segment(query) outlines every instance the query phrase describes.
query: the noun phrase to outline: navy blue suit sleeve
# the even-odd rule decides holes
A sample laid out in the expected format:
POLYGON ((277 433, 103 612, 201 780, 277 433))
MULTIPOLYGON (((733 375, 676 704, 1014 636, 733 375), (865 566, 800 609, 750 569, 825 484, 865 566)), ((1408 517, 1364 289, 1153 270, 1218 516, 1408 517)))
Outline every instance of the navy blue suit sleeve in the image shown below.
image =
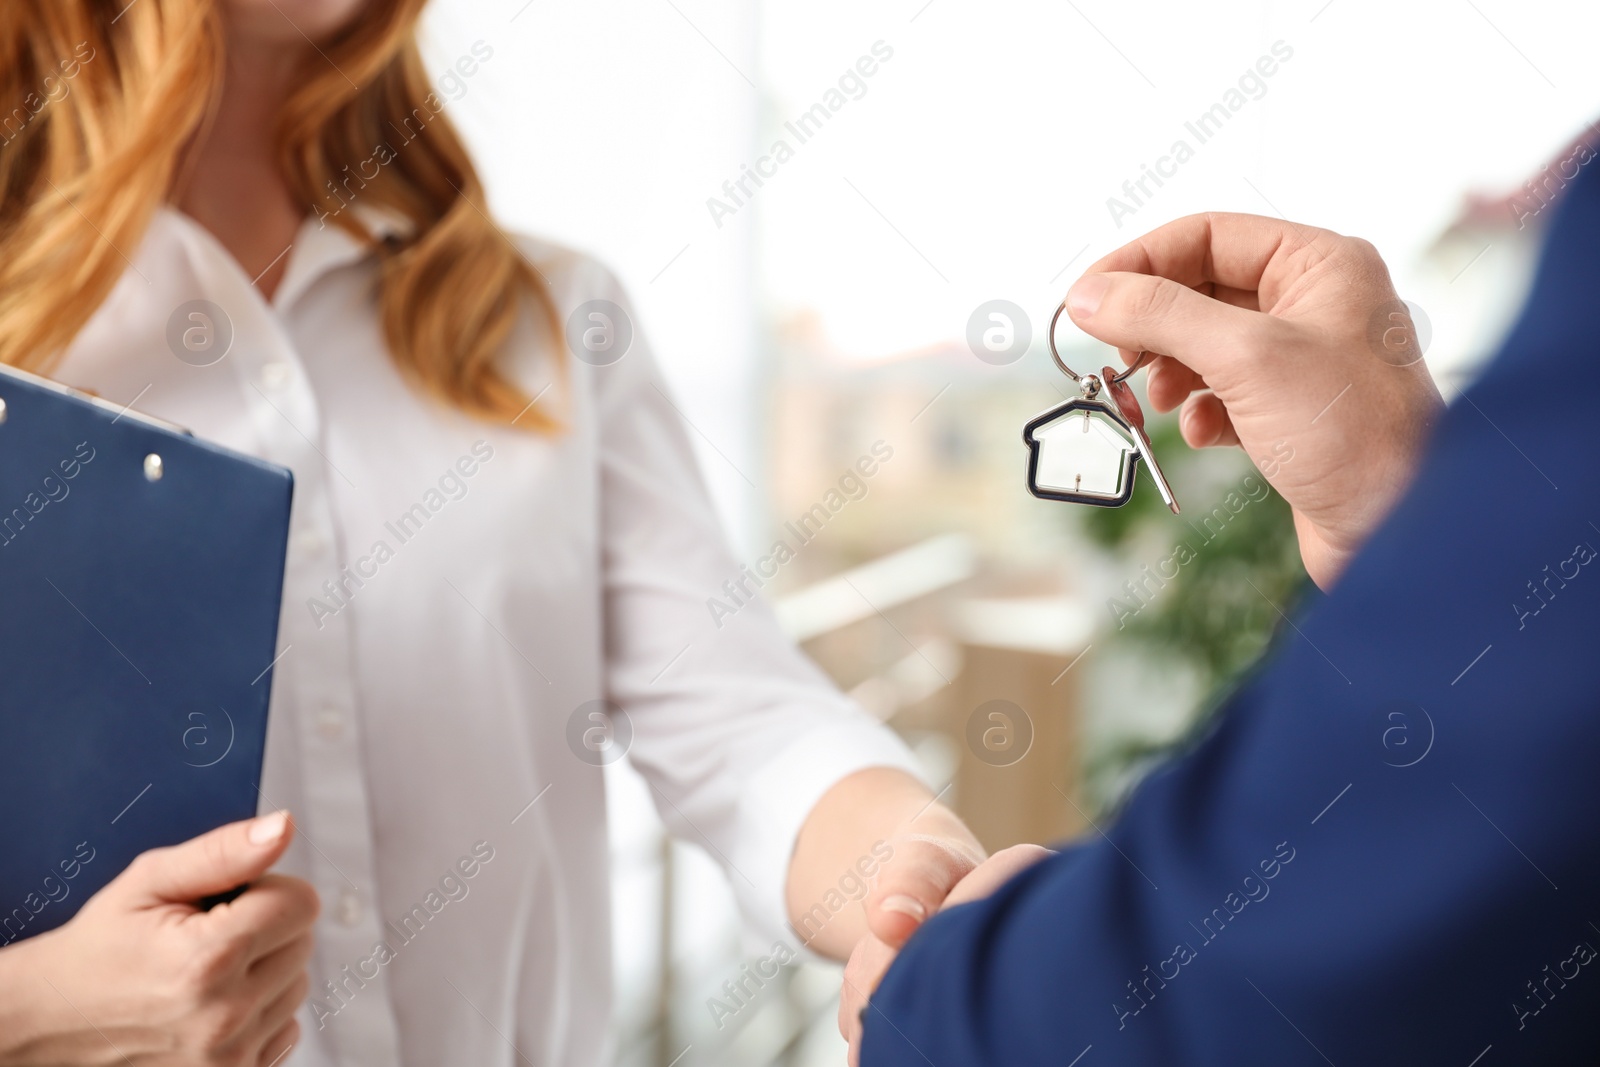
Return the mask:
POLYGON ((873 997, 865 1022, 863 1067, 998 1065, 1450 1064, 1457 1067, 1597 1062, 1600 1027, 1600 560, 1600 184, 1580 178, 1558 213, 1528 305, 1499 358, 1443 418, 1417 482, 1329 596, 1309 605, 1263 667, 1223 710, 1212 733, 1144 782, 1103 836, 1032 868, 989 898, 936 916, 909 943, 873 997))

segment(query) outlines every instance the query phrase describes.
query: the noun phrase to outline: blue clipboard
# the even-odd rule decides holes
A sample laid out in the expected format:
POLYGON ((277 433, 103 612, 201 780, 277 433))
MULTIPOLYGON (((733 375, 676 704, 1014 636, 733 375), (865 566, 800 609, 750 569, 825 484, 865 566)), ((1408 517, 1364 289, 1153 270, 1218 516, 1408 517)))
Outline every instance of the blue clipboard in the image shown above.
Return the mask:
POLYGON ((257 812, 292 493, 290 471, 196 439, 181 429, 0 365, 0 946, 58 927, 143 850, 182 841, 257 812))

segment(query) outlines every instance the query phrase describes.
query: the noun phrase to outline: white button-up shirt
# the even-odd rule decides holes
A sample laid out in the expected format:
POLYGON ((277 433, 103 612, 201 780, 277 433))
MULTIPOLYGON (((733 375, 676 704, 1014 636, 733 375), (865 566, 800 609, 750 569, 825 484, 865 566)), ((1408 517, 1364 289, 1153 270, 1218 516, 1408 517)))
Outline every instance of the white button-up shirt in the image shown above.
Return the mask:
MULTIPOLYGON (((343 231, 308 221, 292 245, 283 282, 269 304, 218 242, 185 215, 163 209, 113 292, 55 369, 58 380, 190 428, 198 435, 293 469, 296 483, 261 808, 291 808, 302 830, 279 869, 309 879, 324 902, 302 1044, 287 1065, 594 1065, 606 1055, 610 1000, 609 899, 602 764, 626 749, 673 832, 705 847, 725 868, 747 918, 764 937, 781 935, 787 866, 798 829, 818 798, 844 775, 867 766, 915 767, 901 743, 841 697, 788 643, 760 603, 714 617, 707 602, 741 573, 719 533, 678 415, 641 337, 609 366, 552 353, 530 314, 505 350, 505 372, 567 421, 555 437, 471 420, 408 387, 388 356, 376 310, 377 259, 343 231)), ((564 319, 590 299, 628 304, 611 275, 574 252, 524 240, 564 319)))

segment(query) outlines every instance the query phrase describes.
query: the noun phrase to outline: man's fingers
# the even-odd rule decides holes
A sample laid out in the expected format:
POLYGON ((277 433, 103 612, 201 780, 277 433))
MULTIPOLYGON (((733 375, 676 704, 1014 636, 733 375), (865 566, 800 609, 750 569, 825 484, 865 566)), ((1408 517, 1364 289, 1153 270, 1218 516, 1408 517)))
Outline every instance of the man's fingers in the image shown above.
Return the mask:
POLYGON ((928 916, 938 911, 950 889, 976 866, 982 857, 969 855, 953 847, 944 839, 912 834, 897 841, 895 857, 886 864, 866 902, 868 926, 872 933, 887 945, 898 948, 928 916))
POLYGON ((1169 278, 1124 271, 1083 275, 1069 290, 1066 307, 1074 323, 1092 337, 1120 348, 1158 352, 1180 361, 1209 380, 1220 371, 1225 377, 1229 366, 1248 353, 1241 340, 1270 328, 1269 318, 1213 299, 1169 278))
POLYGON ((1210 392, 1198 392, 1188 398, 1179 419, 1180 429, 1186 442, 1193 448, 1239 446, 1239 439, 1226 408, 1220 399, 1210 392))
POLYGON ((263 1046, 257 1062, 259 1067, 275 1067, 285 1059, 287 1054, 299 1040, 300 1028, 297 1020, 292 1018, 277 1031, 263 1046))
POLYGON ((1258 291, 1251 289, 1239 289, 1219 284, 1212 284, 1203 290, 1215 300, 1249 311, 1261 311, 1258 291))
POLYGON ((995 853, 948 895, 944 906, 950 907, 986 897, 1023 870, 1056 854, 1053 850, 1031 844, 1018 844, 995 853))
POLYGON ((1152 362, 1146 373, 1146 394, 1151 407, 1160 412, 1168 412, 1178 407, 1193 391, 1206 389, 1205 381, 1189 367, 1164 355, 1152 362))
POLYGON ((838 1023, 840 1034, 850 1046, 850 1063, 855 1064, 863 1023, 863 1016, 869 1009, 869 998, 896 955, 895 950, 868 934, 858 944, 846 966, 842 983, 838 1023))
POLYGON ((1291 270, 1298 251, 1330 253, 1336 243, 1347 239, 1329 231, 1290 223, 1284 220, 1249 214, 1207 213, 1184 217, 1165 224, 1108 254, 1089 268, 1087 273, 1132 272, 1159 275, 1190 287, 1208 284, 1254 293, 1278 280, 1269 276, 1269 271, 1291 270))

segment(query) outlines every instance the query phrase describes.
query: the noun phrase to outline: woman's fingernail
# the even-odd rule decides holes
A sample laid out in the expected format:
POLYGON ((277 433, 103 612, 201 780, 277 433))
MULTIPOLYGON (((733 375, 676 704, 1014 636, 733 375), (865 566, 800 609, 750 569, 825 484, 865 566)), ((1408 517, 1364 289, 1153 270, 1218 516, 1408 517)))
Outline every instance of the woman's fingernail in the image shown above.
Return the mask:
POLYGON ((914 898, 903 895, 892 895, 881 901, 881 907, 887 910, 902 914, 919 921, 923 920, 927 913, 923 904, 914 898))
POLYGON ((1068 306, 1075 318, 1092 316, 1098 309, 1111 282, 1105 275, 1093 274, 1082 277, 1070 288, 1067 298, 1068 306))
POLYGON ((252 845, 263 846, 275 843, 282 838, 287 828, 288 814, 286 809, 255 819, 248 831, 248 840, 252 845))

